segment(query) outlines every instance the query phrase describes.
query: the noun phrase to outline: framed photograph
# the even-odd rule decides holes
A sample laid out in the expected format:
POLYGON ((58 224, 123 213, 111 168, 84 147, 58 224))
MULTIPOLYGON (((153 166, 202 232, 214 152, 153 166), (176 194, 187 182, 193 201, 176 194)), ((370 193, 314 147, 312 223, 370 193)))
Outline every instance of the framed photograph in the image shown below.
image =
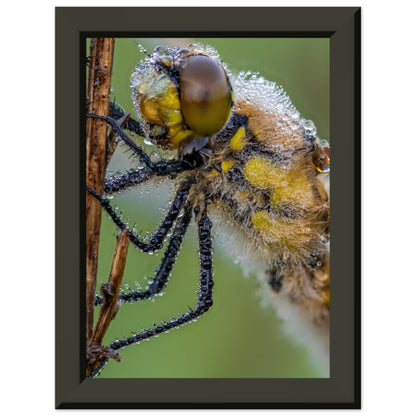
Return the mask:
POLYGON ((360 8, 56 8, 57 271, 56 276, 56 408, 360 408, 360 8))

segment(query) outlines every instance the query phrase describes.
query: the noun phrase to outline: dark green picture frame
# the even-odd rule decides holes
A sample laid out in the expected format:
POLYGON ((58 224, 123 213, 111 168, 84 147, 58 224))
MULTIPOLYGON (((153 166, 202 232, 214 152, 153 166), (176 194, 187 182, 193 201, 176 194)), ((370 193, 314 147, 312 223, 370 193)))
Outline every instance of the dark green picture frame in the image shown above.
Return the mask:
POLYGON ((171 8, 56 8, 56 302, 56 408, 262 408, 359 408, 361 399, 360 302, 360 8, 171 8), (83 339, 85 331, 83 283, 85 276, 84 148, 82 138, 84 134, 81 119, 80 56, 85 50, 85 37, 87 33, 91 36, 126 36, 207 37, 212 36, 241 37, 326 37, 330 39, 331 79, 330 88, 331 116, 331 286, 331 377, 327 379, 85 379, 83 360, 85 353, 83 339))

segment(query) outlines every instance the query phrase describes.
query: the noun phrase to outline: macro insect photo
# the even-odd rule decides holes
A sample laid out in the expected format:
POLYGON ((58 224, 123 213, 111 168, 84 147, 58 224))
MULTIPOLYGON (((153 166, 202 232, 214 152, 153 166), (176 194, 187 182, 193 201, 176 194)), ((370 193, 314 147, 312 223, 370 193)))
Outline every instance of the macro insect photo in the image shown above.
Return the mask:
POLYGON ((103 301, 98 289, 108 278, 120 229, 128 224, 130 243, 123 277, 120 306, 105 335, 101 345, 116 346, 122 361, 108 360, 99 377, 117 378, 329 378, 329 38, 218 38, 184 39, 116 38, 111 81, 111 99, 118 124, 107 120, 108 133, 123 132, 107 165, 105 194, 101 195, 89 190, 103 205, 98 256, 97 305, 103 301), (143 250, 162 223, 157 244, 150 250, 143 250), (156 277, 162 281, 153 295, 143 295, 156 277), (129 131, 126 122, 134 119, 142 135, 129 131), (160 161, 177 168, 163 176, 160 161), (209 99, 195 99, 200 85, 209 99), (152 177, 146 159, 156 166, 152 177), (156 334, 151 330, 164 327, 156 334))

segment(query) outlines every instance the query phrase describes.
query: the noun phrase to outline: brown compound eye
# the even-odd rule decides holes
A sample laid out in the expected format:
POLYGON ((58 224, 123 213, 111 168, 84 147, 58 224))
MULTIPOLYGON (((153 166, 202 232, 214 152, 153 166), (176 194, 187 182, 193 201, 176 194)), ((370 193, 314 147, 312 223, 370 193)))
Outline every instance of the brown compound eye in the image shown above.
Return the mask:
POLYGON ((189 56, 182 64, 180 73, 181 91, 181 106, 183 115, 186 123, 190 129, 200 135, 208 136, 217 133, 224 125, 229 117, 232 104, 232 96, 225 71, 214 59, 201 55, 189 56))

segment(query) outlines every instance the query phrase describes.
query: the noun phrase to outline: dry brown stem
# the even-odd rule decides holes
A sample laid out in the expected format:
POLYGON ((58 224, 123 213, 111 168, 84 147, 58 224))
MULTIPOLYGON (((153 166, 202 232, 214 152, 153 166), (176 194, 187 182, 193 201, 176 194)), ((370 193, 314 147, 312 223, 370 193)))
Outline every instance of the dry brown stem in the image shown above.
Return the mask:
POLYGON ((102 304, 92 338, 87 350, 88 359, 87 368, 87 377, 95 369, 99 366, 106 357, 115 359, 121 361, 118 353, 105 346, 100 346, 103 338, 112 320, 115 316, 119 308, 118 299, 125 266, 129 242, 128 231, 124 230, 119 234, 110 274, 109 281, 101 286, 101 291, 103 295, 103 304, 102 304))
POLYGON ((113 260, 109 281, 101 286, 101 291, 103 295, 103 304, 102 304, 94 331, 92 341, 92 345, 101 345, 102 339, 118 309, 118 299, 126 262, 127 252, 129 243, 128 230, 123 230, 118 237, 116 249, 113 260))
MULTIPOLYGON (((114 47, 114 38, 93 38, 91 40, 89 73, 87 97, 87 113, 91 113, 108 117, 109 109, 109 97, 111 85, 111 76, 114 47)), ((98 201, 87 192, 86 197, 86 246, 87 250, 86 257, 86 327, 87 345, 91 345, 93 330, 96 281, 98 262, 98 250, 101 221, 101 207, 98 201)), ((107 127, 105 122, 99 119, 87 118, 86 127, 87 142, 86 147, 86 184, 98 193, 102 195, 104 184, 104 179, 107 161, 106 145, 107 141, 107 127)))
MULTIPOLYGON (((117 352, 106 346, 101 345, 104 336, 118 309, 118 299, 125 266, 129 240, 127 231, 123 231, 118 238, 108 283, 102 285, 103 303, 94 329, 94 312, 98 262, 99 239, 101 222, 101 206, 98 200, 87 192, 86 199, 87 218, 86 223, 87 260, 86 265, 86 298, 87 376, 99 367, 106 358, 121 359, 117 352)), ((109 113, 109 97, 111 86, 111 76, 114 48, 114 38, 95 38, 91 40, 89 73, 87 99, 87 113, 108 117, 109 113)), ((115 147, 115 136, 107 134, 107 126, 105 121, 88 117, 86 127, 87 142, 86 146, 86 184, 99 194, 103 194, 106 167, 115 147)), ((120 123, 126 121, 121 119, 120 123)))

